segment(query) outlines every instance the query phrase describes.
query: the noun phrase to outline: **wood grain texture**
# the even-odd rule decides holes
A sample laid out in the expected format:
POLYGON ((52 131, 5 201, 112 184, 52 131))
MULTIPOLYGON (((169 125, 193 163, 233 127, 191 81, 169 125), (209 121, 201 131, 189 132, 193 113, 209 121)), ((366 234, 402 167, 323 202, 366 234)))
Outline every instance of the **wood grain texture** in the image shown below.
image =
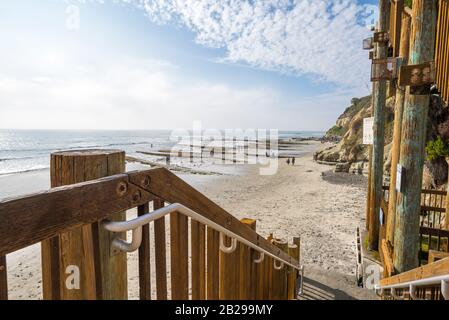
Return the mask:
MULTIPOLYGON (((167 247, 166 240, 166 236, 165 217, 154 221, 155 254, 156 276, 156 291, 158 300, 167 300, 167 262, 166 253, 167 247)), ((156 210, 164 207, 164 202, 158 198, 153 201, 153 209, 156 210)))
POLYGON ((191 253, 192 261, 192 300, 205 300, 206 296, 206 229, 205 225, 191 219, 191 245, 192 255, 191 253))
MULTIPOLYGON (((238 287, 240 300, 255 300, 255 289, 257 284, 257 280, 255 278, 255 264, 253 263, 255 256, 255 251, 247 246, 243 244, 239 243, 239 283, 238 287)), ((256 220, 252 219, 245 218, 240 221, 244 224, 248 226, 253 230, 256 231, 256 220)))
MULTIPOLYGON (((151 300, 151 275, 150 252, 151 249, 150 244, 150 228, 149 224, 142 227, 142 241, 141 245, 138 250, 139 268, 139 292, 140 300, 151 300)), ((146 215, 149 211, 149 203, 147 203, 138 207, 138 216, 146 215)))
MULTIPOLYGON (((69 300, 90 300, 99 298, 108 299, 127 299, 127 288, 126 255, 121 252, 111 256, 110 249, 111 235, 102 228, 97 221, 91 225, 87 224, 62 233, 57 236, 59 240, 44 240, 42 247, 43 285, 46 298, 53 299, 59 298, 69 300), (75 266, 79 268, 81 278, 79 289, 70 289, 65 286, 66 270, 69 266, 75 266), (54 272, 58 272, 60 296, 54 294, 58 289, 57 284, 50 278, 54 276, 54 272), (58 263, 54 260, 59 260, 59 270, 54 270, 53 266, 58 263), (96 286, 101 282, 100 289, 96 286), (47 296, 50 292, 53 296, 47 296)), ((89 150, 83 151, 57 152, 51 155, 51 184, 52 188, 93 180, 107 176, 123 173, 125 169, 125 157, 124 152, 113 150, 109 151, 89 150)), ((123 211, 112 214, 109 218, 113 220, 122 220, 126 217, 123 211)))
POLYGON ((171 292, 173 300, 189 300, 189 286, 188 253, 188 217, 176 212, 171 214, 170 215, 170 235, 171 243, 170 241, 171 257, 171 292))
POLYGON ((130 181, 151 193, 156 197, 160 198, 170 203, 180 203, 186 206, 192 210, 211 220, 253 243, 274 254, 278 254, 279 257, 293 264, 294 260, 285 252, 280 252, 268 241, 259 235, 250 228, 242 223, 236 218, 191 186, 171 172, 163 168, 158 168, 144 172, 134 173, 130 173, 130 181), (146 187, 141 185, 139 181, 141 180, 143 175, 148 175, 151 179, 151 185, 146 187))
POLYGON ((215 230, 211 228, 207 227, 206 231, 207 233, 207 271, 206 292, 208 300, 219 300, 219 238, 219 233, 215 230))
MULTIPOLYGON (((410 94, 410 88, 407 88, 404 106, 402 128, 400 155, 399 163, 404 169, 405 178, 403 184, 403 192, 399 193, 395 219, 394 246, 394 262, 395 270, 400 273, 418 267, 418 252, 421 197, 423 167, 424 163, 424 150, 427 130, 426 126, 430 99, 430 95, 420 95, 410 94)), ((409 61, 409 65, 419 64, 433 60, 434 56, 436 21, 436 1, 413 0, 409 61)))
MULTIPOLYGON (((238 300, 239 296, 239 267, 240 252, 238 244, 237 249, 231 253, 225 253, 220 250, 220 291, 219 300, 238 300)), ((231 244, 231 238, 224 236, 225 244, 228 248, 231 244)))

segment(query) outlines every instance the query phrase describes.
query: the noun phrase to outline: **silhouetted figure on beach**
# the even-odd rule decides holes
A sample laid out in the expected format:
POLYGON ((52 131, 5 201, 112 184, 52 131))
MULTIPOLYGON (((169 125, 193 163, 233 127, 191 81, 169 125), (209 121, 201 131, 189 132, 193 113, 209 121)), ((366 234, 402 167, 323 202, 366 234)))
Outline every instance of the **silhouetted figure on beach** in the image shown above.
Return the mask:
POLYGON ((288 158, 286 162, 287 162, 287 165, 290 165, 290 158, 288 158))
POLYGON ((296 165, 295 164, 295 157, 293 157, 292 160, 292 166, 296 165))
POLYGON ((166 164, 169 165, 170 165, 170 156, 166 156, 166 164))

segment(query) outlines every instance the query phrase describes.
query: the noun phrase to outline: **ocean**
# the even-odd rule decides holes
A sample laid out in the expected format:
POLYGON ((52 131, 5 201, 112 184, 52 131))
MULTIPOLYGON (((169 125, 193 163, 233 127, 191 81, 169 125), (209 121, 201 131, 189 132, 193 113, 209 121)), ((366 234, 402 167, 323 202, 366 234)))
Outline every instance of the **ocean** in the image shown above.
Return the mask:
MULTIPOLYGON (((0 175, 7 175, 11 174, 45 169, 49 168, 50 158, 50 154, 57 151, 68 150, 91 149, 117 149, 124 150, 127 155, 142 159, 142 154, 138 151, 151 151, 166 150, 171 148, 178 142, 170 140, 172 130, 133 131, 80 131, 58 130, 0 130, 0 175)), ((285 139, 319 137, 323 136, 324 132, 296 131, 279 131, 279 139, 285 139)))

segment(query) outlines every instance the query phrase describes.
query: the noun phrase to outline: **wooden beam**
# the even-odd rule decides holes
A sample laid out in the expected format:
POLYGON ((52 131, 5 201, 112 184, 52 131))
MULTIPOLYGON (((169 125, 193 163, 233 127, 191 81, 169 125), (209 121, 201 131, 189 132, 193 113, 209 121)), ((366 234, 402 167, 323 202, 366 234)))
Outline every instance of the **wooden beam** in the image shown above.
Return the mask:
POLYGON ((385 273, 383 274, 387 277, 391 277, 394 273, 394 268, 393 261, 391 256, 390 249, 386 240, 384 239, 382 242, 381 249, 382 259, 385 273))
MULTIPOLYGON (((240 255, 239 262, 239 300, 247 300, 254 299, 255 295, 255 288, 257 281, 253 278, 255 270, 255 264, 253 263, 254 255, 254 250, 243 244, 239 243, 239 251, 240 255)), ((244 224, 248 226, 255 231, 256 229, 256 220, 252 219, 245 218, 240 221, 244 224)))
POLYGON ((227 229, 240 236, 285 260, 293 264, 295 263, 294 259, 289 256, 285 251, 278 252, 276 247, 255 232, 249 227, 243 224, 236 218, 218 205, 174 174, 168 170, 163 168, 157 168, 143 172, 130 173, 130 180, 136 185, 149 192, 154 196, 162 199, 170 203, 180 203, 188 207, 192 210, 213 221, 227 228, 227 229), (140 182, 145 175, 150 176, 151 184, 148 186, 143 186, 140 182))
POLYGON ((388 278, 382 279, 379 284, 383 286, 397 284, 412 281, 424 279, 437 276, 445 275, 449 274, 449 258, 445 258, 436 262, 417 268, 411 270, 388 278))
MULTIPOLYGON (((150 229, 149 224, 142 227, 142 242, 140 246, 138 251, 139 269, 139 284, 140 300, 151 300, 151 275, 150 252, 151 249, 150 244, 150 229)), ((147 203, 138 207, 138 216, 146 215, 149 211, 149 203, 147 203)))
MULTIPOLYGON (((157 300, 167 300, 167 269, 166 252, 167 248, 166 241, 166 235, 165 218, 160 218, 154 222, 155 254, 156 281, 156 286, 157 300)), ((153 201, 153 211, 164 207, 164 202, 158 198, 153 201)))
MULTIPOLYGON (((393 244, 394 238, 394 229, 396 210, 396 189, 397 167, 400 155, 400 148, 402 128, 402 119, 404 107, 405 89, 400 87, 397 84, 396 93, 394 123, 392 149, 391 153, 392 153, 390 173, 389 203, 388 208, 389 214, 387 218, 386 229, 386 237, 387 241, 393 244)), ((399 56, 405 64, 408 62, 410 32, 411 17, 406 16, 402 19, 401 38, 400 49, 399 56)))
POLYGON ((192 258, 191 262, 192 266, 192 300, 206 300, 206 226, 196 221, 191 220, 191 242, 192 258))
POLYGON ((171 259, 171 292, 173 300, 188 300, 189 296, 189 281, 188 258, 188 217, 177 212, 170 214, 170 235, 171 243, 170 241, 171 259))
POLYGON ((128 182, 127 173, 73 185, 55 188, 48 191, 12 199, 4 199, 0 201, 0 235, 0 255, 4 255, 21 249, 57 235, 62 232, 104 219, 114 214, 138 206, 155 198, 151 194, 128 182), (127 186, 127 191, 123 194, 116 191, 123 184, 127 186), (136 199, 134 195, 140 191, 141 199, 136 199))
POLYGON ((208 300, 219 300, 219 238, 219 233, 215 230, 211 228, 207 227, 207 288, 206 292, 208 300))
MULTIPOLYGON (((374 90, 374 140, 373 144, 372 173, 372 183, 371 187, 372 193, 372 206, 373 210, 370 217, 369 232, 369 249, 378 251, 379 232, 380 226, 379 215, 382 193, 384 156, 385 132, 385 109, 387 84, 385 80, 373 82, 374 90)), ((389 0, 379 0, 379 32, 385 32, 387 29, 387 13, 389 9, 389 0)), ((387 46, 383 43, 377 43, 377 59, 383 59, 387 58, 387 46)))
MULTIPOLYGON (((399 193, 394 236, 394 261, 395 269, 399 272, 405 272, 418 266, 418 251, 421 190, 424 159, 424 149, 426 140, 427 124, 427 118, 430 99, 430 94, 410 94, 410 88, 407 88, 404 107, 400 154, 400 164, 403 169, 403 192, 399 193)), ((436 26, 436 0, 413 0, 413 7, 409 65, 419 64, 434 60, 434 53, 436 26)))

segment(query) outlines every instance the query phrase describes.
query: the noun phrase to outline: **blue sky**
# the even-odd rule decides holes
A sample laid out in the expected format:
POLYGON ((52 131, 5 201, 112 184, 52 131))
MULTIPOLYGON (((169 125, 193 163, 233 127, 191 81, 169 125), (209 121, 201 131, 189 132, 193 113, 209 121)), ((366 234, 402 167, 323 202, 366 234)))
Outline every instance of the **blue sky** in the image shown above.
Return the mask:
POLYGON ((336 0, 198 1, 126 0, 120 1, 2 0, 0 7, 0 128, 77 129, 154 129, 189 128, 198 119, 207 128, 276 128, 282 130, 324 130, 331 126, 353 97, 369 94, 369 63, 366 52, 361 49, 361 40, 370 33, 365 25, 375 1, 336 0))

